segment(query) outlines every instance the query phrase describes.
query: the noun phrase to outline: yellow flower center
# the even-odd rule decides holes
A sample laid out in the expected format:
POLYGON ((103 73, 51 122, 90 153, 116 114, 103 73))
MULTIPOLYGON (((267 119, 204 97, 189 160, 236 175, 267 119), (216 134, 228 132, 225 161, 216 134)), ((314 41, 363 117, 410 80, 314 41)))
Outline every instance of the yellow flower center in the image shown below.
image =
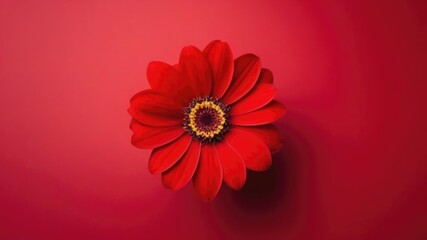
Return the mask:
POLYGON ((184 119, 184 129, 191 134, 194 138, 198 138, 200 140, 204 143, 209 142, 214 142, 222 139, 223 135, 228 129, 228 114, 227 116, 228 107, 223 104, 218 100, 214 100, 213 98, 206 97, 208 98, 199 98, 192 101, 189 106, 185 110, 186 116, 184 119))

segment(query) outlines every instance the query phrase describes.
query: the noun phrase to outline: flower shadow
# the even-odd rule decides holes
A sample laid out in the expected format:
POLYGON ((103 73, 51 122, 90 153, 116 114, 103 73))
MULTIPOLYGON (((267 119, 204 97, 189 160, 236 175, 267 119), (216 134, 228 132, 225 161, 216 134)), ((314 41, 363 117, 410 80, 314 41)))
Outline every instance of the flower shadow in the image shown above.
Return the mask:
POLYGON ((309 205, 308 197, 313 195, 310 189, 314 184, 311 182, 312 176, 311 170, 314 156, 313 151, 313 147, 308 139, 310 135, 318 133, 322 130, 310 119, 302 115, 295 113, 289 113, 287 118, 277 123, 284 140, 284 148, 273 156, 273 163, 270 169, 264 172, 256 172, 248 171, 247 181, 244 187, 238 192, 225 187, 223 188, 213 206, 218 218, 237 232, 243 232, 249 236, 258 232, 263 233, 268 232, 272 233, 278 231, 291 233, 307 220, 307 216, 309 205))

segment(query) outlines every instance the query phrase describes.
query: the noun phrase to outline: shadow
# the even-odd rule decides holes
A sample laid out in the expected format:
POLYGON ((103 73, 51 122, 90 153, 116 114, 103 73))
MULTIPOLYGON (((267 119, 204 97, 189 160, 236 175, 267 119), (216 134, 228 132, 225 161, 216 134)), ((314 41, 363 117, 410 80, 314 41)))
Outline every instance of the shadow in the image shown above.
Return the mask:
POLYGON ((226 187, 222 189, 213 206, 217 221, 229 229, 246 234, 250 237, 257 233, 266 233, 273 234, 278 231, 291 234, 306 221, 310 205, 309 198, 314 196, 312 181, 313 177, 311 169, 314 157, 313 146, 319 139, 309 140, 313 137, 321 136, 322 128, 316 124, 313 120, 295 112, 288 114, 286 118, 276 124, 280 129, 284 145, 283 149, 273 156, 273 163, 270 169, 264 172, 256 172, 248 171, 246 184, 239 192, 226 187))
POLYGON ((271 207, 273 210, 277 205, 281 204, 288 199, 288 195, 291 187, 290 180, 288 177, 291 173, 291 169, 290 162, 283 161, 284 159, 284 155, 283 150, 273 156, 273 164, 267 171, 261 172, 256 172, 248 170, 247 175, 247 180, 245 186, 239 191, 234 191, 230 189, 227 189, 228 193, 235 203, 239 205, 240 208, 251 211, 254 213, 258 213, 269 212, 271 207))

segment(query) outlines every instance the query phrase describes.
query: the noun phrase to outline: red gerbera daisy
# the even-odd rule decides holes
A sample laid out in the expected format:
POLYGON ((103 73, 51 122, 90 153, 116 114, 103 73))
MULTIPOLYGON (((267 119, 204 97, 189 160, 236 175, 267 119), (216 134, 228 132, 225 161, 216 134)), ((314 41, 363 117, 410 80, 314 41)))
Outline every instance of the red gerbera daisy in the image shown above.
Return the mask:
POLYGON ((131 143, 139 148, 153 149, 148 164, 151 173, 162 173, 162 181, 165 187, 176 190, 181 188, 192 179, 196 191, 201 198, 207 201, 212 200, 218 192, 223 181, 233 189, 240 189, 246 181, 246 168, 255 171, 267 170, 271 164, 271 154, 278 151, 282 146, 278 131, 271 123, 283 116, 286 111, 285 107, 274 99, 277 91, 273 84, 272 72, 261 67, 260 59, 252 54, 246 54, 234 60, 229 44, 217 40, 212 42, 202 51, 193 46, 183 48, 177 65, 172 66, 166 63, 154 61, 149 64, 147 70, 147 78, 151 88, 140 92, 131 98, 129 112, 132 117, 130 127, 133 132, 131 143))

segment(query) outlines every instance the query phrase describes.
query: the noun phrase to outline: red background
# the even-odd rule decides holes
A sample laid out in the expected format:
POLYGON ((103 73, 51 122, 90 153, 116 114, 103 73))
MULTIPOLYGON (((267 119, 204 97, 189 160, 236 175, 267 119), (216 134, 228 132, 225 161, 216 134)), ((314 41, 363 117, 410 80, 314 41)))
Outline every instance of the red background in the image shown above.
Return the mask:
POLYGON ((38 1, 3 1, 0 6, 0 239, 237 239, 413 239, 427 239, 427 180, 426 47, 427 43, 426 4, 420 1, 214 1, 38 1), (224 185, 217 198, 211 203, 203 203, 193 191, 191 183, 178 193, 163 189, 159 176, 152 176, 147 169, 148 152, 134 148, 130 143, 129 117, 126 111, 129 99, 134 93, 147 87, 145 72, 148 62, 154 59, 176 64, 182 46, 192 44, 201 48, 214 39, 228 41, 236 56, 249 52, 259 55, 265 66, 273 71, 279 92, 278 98, 289 110, 287 116, 278 122, 285 142, 285 148, 274 157, 273 167, 267 172, 249 174, 246 187, 237 193, 224 185))

